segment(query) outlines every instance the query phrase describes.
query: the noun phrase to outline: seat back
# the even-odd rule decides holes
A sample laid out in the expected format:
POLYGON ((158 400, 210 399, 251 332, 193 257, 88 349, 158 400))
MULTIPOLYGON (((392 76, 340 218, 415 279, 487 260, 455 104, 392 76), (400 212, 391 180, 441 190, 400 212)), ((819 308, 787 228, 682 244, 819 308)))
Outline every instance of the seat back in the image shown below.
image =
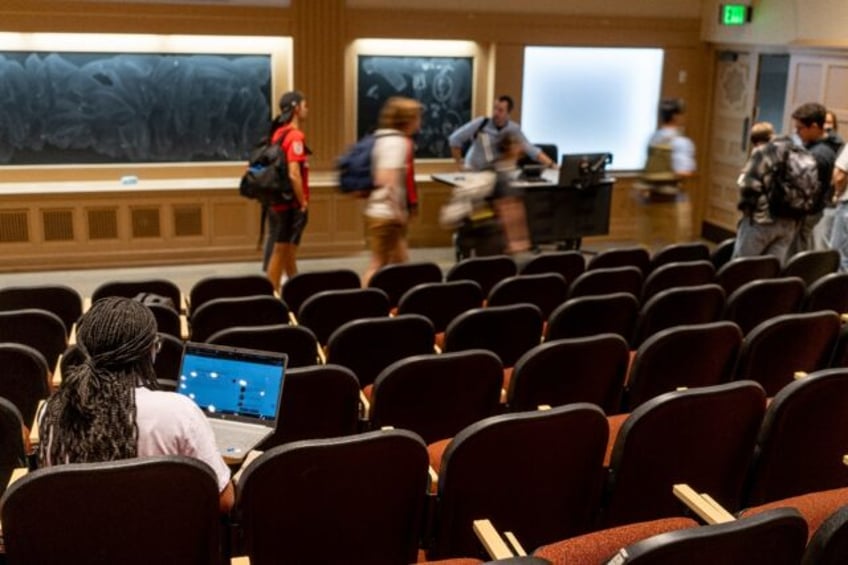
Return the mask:
POLYGON ((142 279, 144 280, 124 281, 108 281, 100 285, 92 292, 91 299, 92 303, 102 298, 109 296, 116 296, 130 298, 134 298, 140 294, 145 293, 153 294, 169 298, 173 303, 175 309, 180 310, 182 302, 180 288, 173 282, 166 279, 142 279))
POLYGON ((283 353, 288 355, 288 368, 309 366, 318 363, 318 347, 317 340, 311 330, 304 326, 292 326, 285 324, 274 324, 259 326, 240 326, 226 329, 216 332, 205 341, 209 343, 283 353))
POLYGON ((323 291, 332 290, 357 289, 361 287, 361 281, 359 276, 355 271, 348 269, 335 269, 329 270, 302 272, 291 277, 282 287, 281 292, 283 300, 291 312, 297 313, 304 302, 313 295, 323 291))
POLYGON ((486 349, 498 355, 504 367, 512 367, 522 355, 540 342, 543 323, 541 312, 534 304, 518 304, 507 306, 497 306, 470 310, 456 317, 447 328, 445 338, 444 351, 449 352, 473 349, 486 349))
POLYGON ((789 383, 775 395, 767 410, 759 436, 756 453, 749 480, 747 500, 750 506, 805 493, 848 486, 848 468, 842 462, 848 443, 848 412, 845 408, 848 397, 848 369, 840 368, 815 372, 803 379, 789 383))
POLYGON ((756 280, 767 279, 777 277, 781 269, 780 259, 772 255, 740 257, 723 264, 717 271, 715 278, 717 283, 724 289, 728 297, 739 288, 745 284, 756 280))
POLYGON ((734 322, 742 329, 743 334, 747 334, 759 324, 777 316, 796 312, 800 309, 805 293, 805 285, 799 277, 782 277, 755 281, 744 284, 728 297, 724 312, 724 318, 734 322))
POLYGON ((800 565, 837 565, 844 563, 846 555, 848 555, 848 506, 845 506, 833 514, 819 527, 808 544, 800 565))
POLYGON ((154 363, 154 367, 159 385, 166 390, 176 390, 179 382, 182 357, 184 345, 182 341, 170 335, 160 333, 159 338, 161 341, 161 348, 157 354, 154 363))
POLYGON ((359 396, 360 386, 355 374, 348 368, 332 364, 324 364, 286 370, 284 392, 281 398, 280 417, 275 432, 260 445, 259 449, 264 450, 295 441, 338 437, 352 435, 358 431, 359 396))
POLYGON ((0 342, 17 343, 30 346, 43 355, 48 367, 52 371, 59 357, 67 346, 67 333, 64 325, 60 318, 53 313, 38 309, 25 309, 12 311, 0 312, 0 342))
MULTIPOLYGON (((5 398, 0 397, 0 496, 4 492, 14 469, 27 466, 27 460, 24 448, 22 431, 24 424, 20 412, 14 404, 5 398)), ((32 421, 27 426, 31 426, 32 421)))
POLYGON ((374 288, 359 288, 355 289, 322 291, 312 296, 304 302, 297 314, 298 323, 309 328, 314 333, 320 345, 325 345, 334 331, 347 322, 358 319, 385 316, 389 315, 389 304, 387 295, 382 290, 374 288))
POLYGON ((435 334, 432 324, 427 318, 413 313, 392 317, 370 318, 354 320, 343 325, 332 334, 327 345, 327 362, 336 363, 352 369, 358 378, 361 388, 372 384, 381 371, 396 361, 415 355, 433 353, 435 334))
POLYGON ((645 277, 650 269, 650 256, 649 252, 645 247, 639 246, 628 247, 612 248, 600 252, 591 258, 587 266, 587 270, 592 270, 602 268, 615 268, 629 266, 636 267, 645 277))
POLYGON ((680 503, 672 493, 673 484, 688 483, 698 492, 707 492, 732 512, 739 508, 745 476, 765 409, 765 396, 762 386, 746 381, 667 393, 645 402, 632 412, 621 427, 612 450, 608 483, 608 497, 604 515, 605 526, 611 526, 680 515, 680 503))
POLYGON ((800 277, 809 286, 827 274, 836 272, 839 267, 840 258, 839 252, 833 249, 828 249, 824 250, 814 250, 802 251, 787 259, 782 271, 781 276, 787 277, 792 276, 800 277))
POLYGON ((707 284, 698 286, 674 288, 662 291, 643 304, 639 315, 631 344, 634 348, 638 347, 650 336, 664 329, 679 325, 700 324, 713 322, 718 320, 724 306, 725 296, 721 287, 715 284, 707 284))
POLYGON ((671 288, 702 285, 713 282, 715 273, 712 263, 705 260, 694 261, 663 263, 655 267, 645 280, 642 289, 641 299, 643 303, 658 293, 671 288))
POLYGON ((427 444, 454 436, 465 427, 495 414, 498 408, 503 377, 502 366, 497 356, 487 350, 471 350, 453 353, 418 355, 397 361, 382 371, 375 381, 371 396, 370 425, 374 430, 386 426, 410 430, 421 436, 427 444))
POLYGON ((844 272, 826 274, 808 287, 802 308, 803 311, 809 312, 821 310, 833 310, 840 314, 848 312, 848 273, 844 272))
POLYGON ((31 347, 16 343, 0 343, 0 365, 3 369, 0 379, 0 396, 10 401, 20 412, 26 426, 31 427, 39 401, 49 396, 48 374, 49 368, 43 356, 38 351, 31 347))
POLYGON ((710 259, 714 266, 717 272, 723 265, 730 261, 733 257, 733 253, 735 245, 735 238, 729 238, 719 242, 710 254, 710 259))
POLYGON ((82 313, 82 299, 78 292, 69 286, 52 284, 50 285, 7 287, 0 288, 0 311, 28 309, 39 309, 48 311, 58 316, 62 321, 68 333, 82 313))
POLYGON ((480 547, 472 529, 472 521, 485 516, 500 528, 512 532, 528 547, 535 547, 586 531, 593 523, 600 500, 602 459, 608 434, 608 426, 602 411, 595 405, 579 403, 543 411, 526 412, 491 417, 467 427, 452 440, 442 456, 438 487, 439 500, 435 520, 434 540, 428 553, 430 559, 476 555, 480 547), (497 461, 498 472, 493 472, 492 461, 497 461), (509 482, 509 488, 503 488, 505 479, 509 482))
POLYGON ((366 433, 347 438, 298 442, 271 449, 255 460, 245 471, 237 486, 236 515, 240 524, 245 553, 252 563, 411 563, 416 561, 428 478, 428 458, 426 448, 420 438, 404 429, 366 433))
POLYGON ((178 339, 182 339, 182 322, 177 311, 170 307, 162 304, 149 304, 148 307, 153 314, 157 324, 157 332, 170 335, 178 339))
POLYGON ((520 275, 503 279, 494 286, 489 294, 487 301, 487 306, 498 306, 522 303, 528 303, 536 305, 540 310, 545 320, 553 310, 565 301, 568 289, 566 281, 559 273, 543 273, 534 275, 520 275))
POLYGON ((554 310, 549 317, 546 332, 546 340, 553 340, 567 338, 586 337, 602 333, 615 333, 629 342, 633 333, 639 309, 639 302, 635 296, 627 292, 600 295, 594 295, 571 298, 554 310))
POLYGON ((18 480, 6 491, 0 503, 7 559, 15 563, 111 563, 134 564, 165 563, 208 564, 221 562, 218 486, 214 474, 208 466, 192 458, 181 456, 139 458, 102 463, 67 464, 37 470, 18 480), (71 520, 68 513, 73 509, 85 509, 74 513, 71 520), (132 533, 116 536, 117 532, 132 533))
POLYGON ((613 334, 599 334, 595 336, 551 341, 538 345, 523 355, 516 364, 510 381, 507 402, 511 411, 531 411, 542 405, 556 406, 577 402, 587 402, 599 406, 609 415, 619 411, 624 380, 629 360, 628 343, 621 336, 613 334))
POLYGON ((644 341, 638 350, 632 364, 626 394, 624 411, 628 412, 652 398, 682 387, 690 388, 715 385, 729 381, 733 375, 743 339, 740 329, 733 322, 714 322, 714 323, 677 326, 658 332, 644 341))
POLYGON ((572 250, 568 251, 547 252, 534 256, 520 268, 519 274, 524 275, 548 273, 557 273, 563 276, 567 284, 569 284, 585 271, 586 263, 582 253, 579 251, 572 250))
POLYGON ((432 262, 412 262, 386 265, 378 269, 367 283, 370 288, 378 288, 386 292, 389 299, 390 307, 395 308, 403 294, 418 284, 427 283, 437 283, 442 281, 443 275, 440 267, 432 262))
POLYGON ((719 524, 680 530, 657 535, 624 548, 612 559, 616 562, 638 565, 654 565, 680 563, 691 565, 711 565, 717 563, 760 563, 772 565, 796 565, 803 555, 807 532, 806 524, 801 516, 793 509, 783 508, 752 517, 719 524))
POLYGON ((191 341, 203 342, 220 330, 241 326, 261 326, 288 323, 288 308, 281 300, 272 295, 254 295, 231 298, 221 298, 210 300, 194 310, 191 317, 191 341))
POLYGON ((625 266, 623 267, 599 268, 589 269, 575 279, 569 288, 568 298, 627 292, 638 298, 641 294, 643 279, 642 271, 634 266, 625 266))
POLYGON ((263 275, 254 275, 226 276, 213 276, 204 278, 195 283, 190 290, 189 300, 192 317, 195 311, 208 301, 221 298, 233 298, 260 295, 273 296, 274 292, 271 282, 263 275))
POLYGON ((468 310, 481 307, 483 302, 483 296, 479 284, 470 280, 459 280, 450 282, 426 283, 417 285, 406 292, 400 299, 397 310, 397 314, 418 314, 426 317, 432 322, 436 333, 444 332, 449 323, 458 315, 468 310))
POLYGON ((836 313, 827 311, 782 315, 763 322, 752 330, 744 339, 736 371, 735 379, 749 379, 759 382, 765 389, 768 396, 775 396, 781 388, 792 382, 796 371, 812 372, 826 367, 830 361, 840 329, 839 317, 836 313))
POLYGON ((474 257, 465 259, 454 265, 446 272, 445 281, 472 280, 478 283, 484 296, 488 295, 494 285, 501 280, 517 274, 517 266, 511 257, 504 255, 485 257, 474 257))
POLYGON ((710 261, 710 251, 708 246, 702 242, 686 242, 670 244, 656 251, 651 258, 650 263, 650 272, 670 263, 683 262, 710 261))

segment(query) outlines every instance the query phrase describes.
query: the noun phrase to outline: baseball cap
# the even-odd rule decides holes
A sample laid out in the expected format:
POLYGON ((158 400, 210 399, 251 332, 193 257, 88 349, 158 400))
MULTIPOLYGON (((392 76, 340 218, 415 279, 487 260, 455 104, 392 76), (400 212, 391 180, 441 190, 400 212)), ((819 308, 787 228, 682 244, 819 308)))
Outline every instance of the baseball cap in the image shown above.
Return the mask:
POLYGON ((289 121, 295 108, 305 99, 302 93, 298 91, 290 91, 283 94, 279 102, 279 106, 281 113, 281 119, 285 122, 289 121))

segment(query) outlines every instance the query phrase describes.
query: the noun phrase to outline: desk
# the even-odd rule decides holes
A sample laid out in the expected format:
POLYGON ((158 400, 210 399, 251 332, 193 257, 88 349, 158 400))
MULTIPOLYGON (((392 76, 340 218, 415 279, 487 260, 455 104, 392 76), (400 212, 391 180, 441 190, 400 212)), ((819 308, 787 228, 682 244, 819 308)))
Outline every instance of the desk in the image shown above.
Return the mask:
MULTIPOLYGON (((564 243, 568 247, 579 249, 583 237, 609 234, 612 193, 615 177, 604 177, 597 184, 584 189, 557 186, 557 170, 544 170, 542 182, 514 181, 513 187, 522 189, 524 196, 528 227, 533 245, 553 243, 564 243)), ((433 174, 433 180, 453 186, 473 180, 475 172, 433 174)))

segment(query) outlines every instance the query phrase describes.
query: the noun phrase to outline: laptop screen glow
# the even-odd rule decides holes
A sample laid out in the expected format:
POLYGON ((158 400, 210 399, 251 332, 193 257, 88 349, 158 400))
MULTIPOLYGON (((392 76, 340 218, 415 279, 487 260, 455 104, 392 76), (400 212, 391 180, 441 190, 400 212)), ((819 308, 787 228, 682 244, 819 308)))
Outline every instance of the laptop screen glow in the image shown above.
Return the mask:
POLYGON ((180 375, 179 392, 193 399, 208 416, 223 418, 233 416, 272 421, 276 420, 285 360, 279 358, 253 359, 234 353, 227 356, 211 351, 199 351, 188 348, 184 354, 180 375))

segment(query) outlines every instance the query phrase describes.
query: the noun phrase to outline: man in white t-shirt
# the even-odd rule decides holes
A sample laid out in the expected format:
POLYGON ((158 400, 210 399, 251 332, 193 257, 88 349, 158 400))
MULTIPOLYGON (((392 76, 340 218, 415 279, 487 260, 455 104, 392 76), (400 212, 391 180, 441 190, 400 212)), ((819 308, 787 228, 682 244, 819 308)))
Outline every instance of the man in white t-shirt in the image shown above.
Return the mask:
POLYGON ((845 189, 848 185, 848 144, 842 148, 835 162, 832 178, 834 193, 833 197, 836 202, 833 225, 829 242, 830 247, 840 252, 840 271, 844 272, 848 271, 848 190, 845 189))

